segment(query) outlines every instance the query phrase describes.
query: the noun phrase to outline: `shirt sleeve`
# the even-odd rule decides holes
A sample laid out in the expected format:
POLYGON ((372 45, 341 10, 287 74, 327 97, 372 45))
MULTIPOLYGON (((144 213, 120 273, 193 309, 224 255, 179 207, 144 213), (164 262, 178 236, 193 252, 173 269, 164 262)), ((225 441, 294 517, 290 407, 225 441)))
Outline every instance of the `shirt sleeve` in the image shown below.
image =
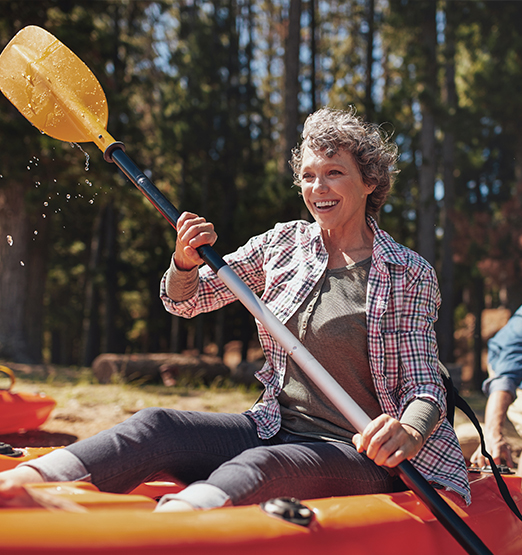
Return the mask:
POLYGON ((522 386, 522 306, 513 315, 507 323, 488 343, 488 368, 490 372, 490 376, 484 383, 482 388, 485 394, 488 395, 495 391, 506 391, 516 398, 516 389, 522 386))
MULTIPOLYGON (((218 309, 237 300, 235 295, 209 266, 204 265, 190 272, 177 271, 173 270, 172 264, 163 276, 160 285, 160 297, 166 310, 172 314, 186 318, 192 318, 198 314, 210 312, 218 309), (173 294, 170 288, 171 283, 176 290, 176 300, 167 294, 167 279, 173 280, 168 287, 169 293, 173 294), (197 279, 197 283, 193 281, 195 275, 197 279), (189 294, 189 298, 184 298, 189 294)), ((228 265, 246 284, 255 293, 261 292, 264 288, 263 251, 265 243, 272 233, 267 231, 265 234, 251 238, 245 245, 229 255, 224 256, 224 260, 228 265)))
POLYGON ((440 413, 435 404, 424 399, 419 398, 412 401, 406 408, 400 420, 401 424, 405 424, 409 425, 418 431, 423 437, 425 442, 435 428, 440 418, 440 413))
POLYGON ((446 415, 446 393, 438 367, 438 355, 437 340, 434 328, 440 302, 440 295, 435 274, 432 268, 422 270, 418 267, 415 278, 410 281, 404 295, 404 301, 401 307, 400 334, 401 380, 400 386, 401 396, 400 402, 401 406, 400 414, 404 414, 408 406, 416 399, 421 399, 432 402, 439 412, 439 419, 446 415))
POLYGON ((176 265, 172 254, 170 266, 165 275, 165 290, 169 298, 176 302, 182 302, 188 300, 196 294, 198 289, 198 268, 197 266, 188 271, 180 270, 176 265))

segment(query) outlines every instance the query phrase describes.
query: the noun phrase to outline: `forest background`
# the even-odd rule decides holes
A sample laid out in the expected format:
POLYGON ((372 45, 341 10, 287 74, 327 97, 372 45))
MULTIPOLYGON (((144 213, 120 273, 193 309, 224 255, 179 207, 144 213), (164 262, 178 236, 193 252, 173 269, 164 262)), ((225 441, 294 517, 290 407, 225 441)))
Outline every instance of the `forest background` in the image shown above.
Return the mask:
MULTIPOLYGON (((478 388, 484 376, 482 333, 483 310, 501 307, 512 313, 522 302, 522 142, 519 92, 522 88, 522 1, 353 0, 194 0, 157 2, 121 0, 1 0, 0 5, 0 48, 27 24, 43 26, 76 53, 93 71, 106 93, 110 112, 108 132, 126 144, 128 154, 179 209, 197 212, 215 223, 219 236, 215 249, 223 255, 280 221, 307 217, 287 163, 307 114, 324 104, 342 109, 353 104, 362 117, 378 124, 400 145, 400 175, 379 220, 381 227, 428 259, 437 269, 443 298, 437 330, 441 358, 446 364, 456 361, 455 332, 470 315, 474 323, 468 347, 474 354, 472 383, 478 388)), ((221 356, 228 341, 241 341, 243 359, 256 337, 252 318, 238 303, 186 322, 168 314, 158 298, 159 282, 170 261, 176 233, 113 165, 106 164, 94 144, 65 144, 38 133, 2 95, 0 105, 0 358, 17 362, 89 366, 99 353, 212 352, 221 356)))

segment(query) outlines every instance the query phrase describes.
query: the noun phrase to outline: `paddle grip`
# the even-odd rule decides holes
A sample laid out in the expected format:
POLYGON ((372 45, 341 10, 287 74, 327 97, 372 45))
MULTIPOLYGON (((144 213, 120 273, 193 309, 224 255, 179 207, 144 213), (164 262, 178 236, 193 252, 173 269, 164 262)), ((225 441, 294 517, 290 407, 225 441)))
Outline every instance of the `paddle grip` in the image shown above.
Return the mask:
POLYGON ((398 465, 402 480, 411 490, 415 492, 418 496, 434 515, 456 540, 466 551, 469 555, 494 555, 473 531, 441 497, 429 483, 414 467, 409 461, 405 460, 398 465))

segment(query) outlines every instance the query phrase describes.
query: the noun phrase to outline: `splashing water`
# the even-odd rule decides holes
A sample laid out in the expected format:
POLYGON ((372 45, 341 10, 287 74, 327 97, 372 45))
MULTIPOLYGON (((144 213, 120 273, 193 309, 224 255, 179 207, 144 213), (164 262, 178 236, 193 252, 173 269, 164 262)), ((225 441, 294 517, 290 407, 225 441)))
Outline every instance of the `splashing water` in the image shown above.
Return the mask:
POLYGON ((11 246, 13 245, 14 241, 13 242, 13 237, 11 235, 7 235, 6 237, 8 245, 11 246))
POLYGON ((89 171, 89 169, 90 155, 82 149, 82 148, 79 144, 75 143, 70 143, 73 148, 76 147, 85 155, 85 171, 89 171))

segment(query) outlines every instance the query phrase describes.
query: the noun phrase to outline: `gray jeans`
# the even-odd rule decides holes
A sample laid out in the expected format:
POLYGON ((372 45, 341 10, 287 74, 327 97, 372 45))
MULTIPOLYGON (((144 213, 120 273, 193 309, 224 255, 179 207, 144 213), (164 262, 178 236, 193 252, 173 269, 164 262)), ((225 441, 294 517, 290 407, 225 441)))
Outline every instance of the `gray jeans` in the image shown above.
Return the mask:
POLYGON ((177 481, 190 486, 177 496, 197 506, 206 508, 231 503, 235 505, 258 503, 274 497, 287 496, 305 499, 333 496, 389 492, 393 490, 394 480, 388 471, 361 454, 350 444, 311 440, 282 431, 268 441, 258 438, 255 422, 246 414, 207 413, 151 408, 140 411, 122 423, 87 439, 66 447, 64 453, 52 456, 56 451, 40 459, 26 463, 40 471, 47 481, 82 480, 89 479, 102 491, 124 493, 130 491, 142 482, 167 475, 177 481))

